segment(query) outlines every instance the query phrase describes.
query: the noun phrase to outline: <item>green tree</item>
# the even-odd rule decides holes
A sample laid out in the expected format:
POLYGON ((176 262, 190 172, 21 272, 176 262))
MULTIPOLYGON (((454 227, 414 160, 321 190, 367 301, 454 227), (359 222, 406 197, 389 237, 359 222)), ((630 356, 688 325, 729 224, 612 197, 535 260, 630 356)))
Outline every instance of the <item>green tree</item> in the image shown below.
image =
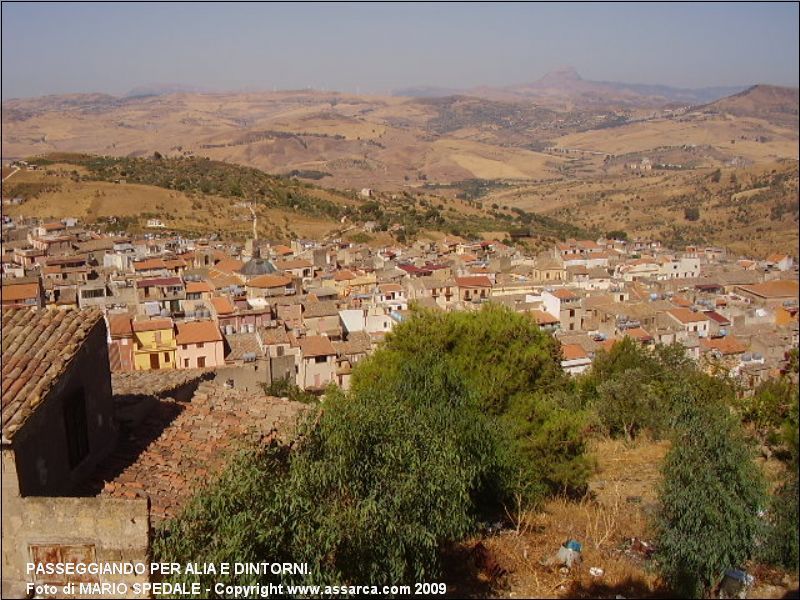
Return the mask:
POLYGON ((672 447, 663 465, 663 481, 659 489, 660 509, 655 522, 658 535, 657 561, 662 574, 675 591, 689 597, 697 597, 709 591, 720 579, 726 569, 739 566, 753 555, 757 536, 764 531, 758 513, 765 507, 764 480, 738 424, 725 404, 688 386, 682 392, 684 400, 672 447))

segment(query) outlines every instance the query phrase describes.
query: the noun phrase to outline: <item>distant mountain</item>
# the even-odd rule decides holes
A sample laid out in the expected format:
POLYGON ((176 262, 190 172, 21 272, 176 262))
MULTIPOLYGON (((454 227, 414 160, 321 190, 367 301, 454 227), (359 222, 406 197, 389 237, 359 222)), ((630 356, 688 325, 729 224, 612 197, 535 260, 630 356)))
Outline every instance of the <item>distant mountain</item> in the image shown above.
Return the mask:
POLYGON ((729 114, 734 116, 762 118, 772 123, 797 128, 800 103, 800 90, 796 88, 760 84, 751 87, 741 92, 715 101, 697 108, 697 111, 729 114))
POLYGON ((686 104, 704 104, 743 91, 747 86, 729 86, 692 89, 658 85, 584 80, 573 67, 566 66, 553 70, 534 82, 500 87, 482 86, 466 89, 443 88, 426 86, 420 87, 411 87, 394 91, 392 95, 416 97, 440 97, 454 95, 468 95, 503 101, 519 101, 536 100, 544 104, 567 106, 658 106, 675 103, 686 104))

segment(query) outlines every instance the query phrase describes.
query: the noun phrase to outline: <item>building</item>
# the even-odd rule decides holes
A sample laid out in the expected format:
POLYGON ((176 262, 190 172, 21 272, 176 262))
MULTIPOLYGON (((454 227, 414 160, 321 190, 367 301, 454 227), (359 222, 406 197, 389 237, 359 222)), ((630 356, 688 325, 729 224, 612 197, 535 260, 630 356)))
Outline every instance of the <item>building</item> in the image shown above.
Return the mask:
POLYGON ((0 292, 3 308, 43 307, 44 303, 44 296, 42 287, 39 281, 21 283, 11 282, 3 282, 0 292))
POLYGON ((300 340, 301 358, 298 376, 298 385, 303 389, 307 390, 322 391, 328 384, 337 382, 336 371, 336 351, 330 340, 326 337, 320 336, 309 336, 300 340))
MULTIPOLYGON (((118 430, 115 424, 105 325, 101 311, 4 309, 2 316, 2 412, 3 416, 2 435, 2 597, 28 598, 27 584, 44 582, 26 569, 29 563, 131 561, 147 561, 149 522, 147 500, 103 499, 92 497, 69 497, 90 477, 97 466, 112 452, 118 438, 118 430)), ((46 581, 52 584, 65 584, 71 580, 56 575, 46 581)), ((88 575, 80 581, 96 582, 98 578, 88 575)))
POLYGON ((161 318, 157 319, 133 321, 132 327, 134 338, 134 370, 145 370, 172 369, 176 368, 177 352, 177 345, 173 329, 173 320, 161 318))
POLYGON ((193 321, 177 324, 177 333, 176 337, 177 351, 176 350, 178 368, 206 368, 222 366, 225 362, 223 338, 216 323, 212 321, 193 321))

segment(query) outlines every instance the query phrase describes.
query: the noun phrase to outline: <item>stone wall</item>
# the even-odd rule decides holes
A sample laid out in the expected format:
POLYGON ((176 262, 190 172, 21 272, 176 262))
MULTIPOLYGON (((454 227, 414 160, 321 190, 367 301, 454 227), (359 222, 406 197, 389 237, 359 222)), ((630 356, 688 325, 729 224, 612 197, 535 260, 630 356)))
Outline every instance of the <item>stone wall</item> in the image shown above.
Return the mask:
MULTIPOLYGON (((128 562, 148 564, 149 536, 149 502, 146 498, 122 499, 103 497, 68 498, 64 497, 20 497, 4 493, 2 500, 3 520, 2 543, 2 597, 25 597, 26 583, 31 582, 61 584, 78 580, 76 575, 70 581, 64 576, 38 576, 27 573, 27 564, 35 560, 45 562, 128 562)), ((142 575, 114 575, 80 576, 82 581, 95 583, 127 583, 131 598, 133 584, 148 582, 147 571, 142 575)), ((116 592, 106 597, 117 597, 116 592)))

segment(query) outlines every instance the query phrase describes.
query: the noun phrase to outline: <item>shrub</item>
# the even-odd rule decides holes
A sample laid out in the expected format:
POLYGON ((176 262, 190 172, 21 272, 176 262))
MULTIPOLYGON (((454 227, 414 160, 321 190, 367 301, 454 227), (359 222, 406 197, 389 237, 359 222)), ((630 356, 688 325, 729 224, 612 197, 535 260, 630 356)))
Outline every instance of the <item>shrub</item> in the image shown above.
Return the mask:
POLYGON ((665 459, 662 483, 659 490, 660 508, 656 518, 658 537, 657 563, 662 574, 675 591, 688 597, 697 597, 708 592, 720 579, 726 569, 740 566, 753 555, 757 536, 762 530, 759 512, 764 506, 764 482, 739 425, 721 402, 688 386, 682 390, 684 400, 672 448, 665 459))

